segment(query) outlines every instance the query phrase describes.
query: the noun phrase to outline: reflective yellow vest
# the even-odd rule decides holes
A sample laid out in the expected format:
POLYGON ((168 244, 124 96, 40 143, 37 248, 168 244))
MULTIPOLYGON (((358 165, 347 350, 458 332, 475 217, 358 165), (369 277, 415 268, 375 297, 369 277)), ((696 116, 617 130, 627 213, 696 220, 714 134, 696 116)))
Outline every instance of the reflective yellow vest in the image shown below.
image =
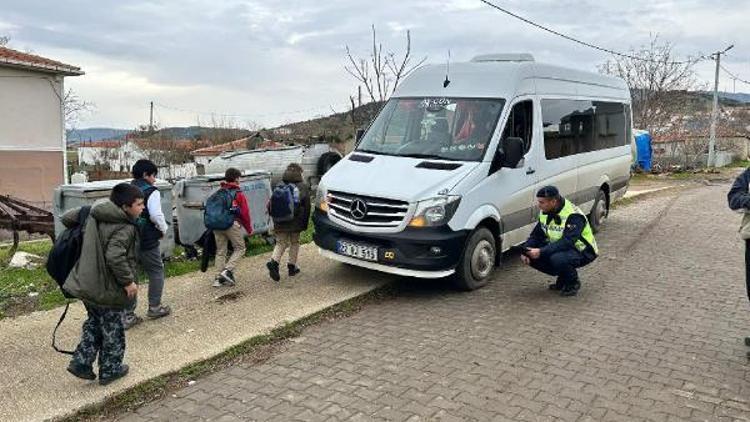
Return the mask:
POLYGON ((540 211, 539 216, 539 222, 550 243, 558 241, 563 237, 563 233, 566 226, 566 222, 568 217, 573 214, 578 214, 584 217, 586 224, 582 232, 580 239, 576 240, 575 246, 578 251, 583 252, 586 248, 588 243, 592 248, 594 252, 598 255, 598 247, 588 220, 583 212, 569 200, 565 200, 565 204, 562 209, 558 214, 561 223, 557 224, 552 218, 547 225, 547 219, 548 215, 540 211))

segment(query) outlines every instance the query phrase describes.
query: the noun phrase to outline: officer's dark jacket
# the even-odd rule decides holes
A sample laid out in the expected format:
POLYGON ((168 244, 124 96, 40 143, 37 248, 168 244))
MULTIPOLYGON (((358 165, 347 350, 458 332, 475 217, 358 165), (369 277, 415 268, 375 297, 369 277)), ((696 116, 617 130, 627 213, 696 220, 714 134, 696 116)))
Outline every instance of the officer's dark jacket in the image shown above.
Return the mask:
MULTIPOLYGON (((582 237, 582 233, 586 225, 586 221, 585 217, 579 214, 571 214, 567 219, 565 228, 563 232, 563 236, 559 241, 552 243, 549 242, 540 222, 537 224, 530 235, 529 239, 525 242, 524 246, 531 248, 540 248, 540 257, 545 258, 559 252, 578 251, 575 246, 575 242, 582 237)), ((557 210, 547 214, 548 222, 555 218, 560 218, 556 215, 564 207, 566 199, 563 199, 560 206, 557 210)))
POLYGON ((740 210, 745 209, 750 210, 750 193, 748 192, 750 183, 750 168, 748 168, 736 179, 728 194, 728 205, 733 210, 740 210))

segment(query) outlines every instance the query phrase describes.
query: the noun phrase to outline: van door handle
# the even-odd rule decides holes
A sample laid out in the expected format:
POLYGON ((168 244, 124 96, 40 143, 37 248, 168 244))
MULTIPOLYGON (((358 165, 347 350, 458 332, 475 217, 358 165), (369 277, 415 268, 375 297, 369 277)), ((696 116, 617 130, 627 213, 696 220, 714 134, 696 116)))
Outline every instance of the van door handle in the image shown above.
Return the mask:
POLYGON ((529 175, 534 174, 536 170, 530 167, 528 169, 527 167, 526 174, 529 175))

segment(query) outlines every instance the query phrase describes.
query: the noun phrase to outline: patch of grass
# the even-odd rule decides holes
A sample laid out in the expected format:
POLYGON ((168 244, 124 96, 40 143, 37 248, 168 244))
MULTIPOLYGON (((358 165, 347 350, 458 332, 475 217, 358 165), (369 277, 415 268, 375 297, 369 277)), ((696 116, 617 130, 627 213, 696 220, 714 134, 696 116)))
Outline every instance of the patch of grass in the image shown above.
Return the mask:
POLYGON ((729 167, 734 168, 746 168, 750 167, 750 160, 737 160, 730 164, 729 167))
POLYGON ((394 295, 394 290, 389 284, 373 291, 332 306, 294 322, 288 322, 274 329, 269 333, 256 336, 228 349, 219 355, 191 364, 180 370, 160 376, 137 385, 123 392, 110 397, 105 402, 87 407, 73 414, 57 420, 62 422, 92 421, 115 417, 123 413, 132 411, 148 403, 165 397, 170 393, 187 386, 190 381, 240 363, 248 363, 257 364, 265 362, 284 347, 290 339, 300 336, 306 328, 323 322, 349 316, 357 312, 366 304, 383 300, 394 295))
MULTIPOLYGON (((48 310, 65 304, 66 300, 60 292, 56 282, 49 277, 43 265, 33 270, 4 268, 0 272, 0 319, 24 314, 38 310, 48 310)), ((183 258, 184 248, 177 246, 174 251, 173 258, 165 262, 165 277, 174 277, 200 271, 200 260, 189 261, 183 258)), ((52 247, 51 239, 25 242, 20 243, 18 250, 44 257, 48 255, 52 247)), ((273 250, 273 246, 267 244, 264 239, 258 236, 252 236, 245 254, 249 257, 267 253, 273 250)), ((305 244, 311 242, 314 229, 311 223, 307 230, 301 234, 300 243, 305 244)), ((9 252, 10 246, 2 246, 0 250, 0 257, 9 252)), ((141 275, 142 284, 148 283, 146 277, 141 275)))

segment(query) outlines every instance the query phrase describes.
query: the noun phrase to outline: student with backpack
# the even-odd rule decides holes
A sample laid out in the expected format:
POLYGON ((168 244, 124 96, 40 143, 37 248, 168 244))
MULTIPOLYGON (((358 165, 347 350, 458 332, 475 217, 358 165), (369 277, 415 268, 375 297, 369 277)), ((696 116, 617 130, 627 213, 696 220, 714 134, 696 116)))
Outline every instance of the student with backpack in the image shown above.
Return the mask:
MULTIPOLYGON (((62 287, 69 295, 81 299, 88 313, 88 319, 83 323, 81 340, 74 353, 67 369, 74 376, 88 380, 96 379, 93 369, 94 360, 99 356, 99 384, 105 385, 127 375, 130 367, 122 363, 125 350, 125 333, 122 316, 123 310, 132 304, 136 297, 138 288, 136 282, 136 254, 138 239, 138 230, 136 222, 144 207, 144 195, 138 188, 128 183, 121 183, 114 187, 108 200, 98 202, 91 207, 89 217, 85 219, 85 228, 80 257, 62 287)), ((73 227, 81 221, 79 207, 64 214, 61 221, 68 227, 73 227)))
POLYGON ((300 233, 308 229, 311 208, 310 195, 310 189, 303 181, 303 169, 299 164, 291 163, 284 172, 281 184, 274 189, 269 206, 269 211, 274 224, 274 232, 276 236, 276 243, 271 260, 267 264, 271 280, 280 281, 280 260, 288 248, 289 254, 287 267, 288 275, 292 277, 299 274, 300 270, 297 265, 300 237, 300 233))
POLYGON ((208 198, 205 205, 204 223, 208 229, 213 231, 216 244, 216 257, 215 266, 219 271, 213 284, 214 287, 233 286, 236 282, 233 272, 239 259, 244 256, 246 250, 242 229, 243 227, 249 236, 253 231, 248 202, 240 187, 239 182, 242 173, 237 168, 228 168, 225 173, 225 179, 221 184, 220 189, 208 198), (228 246, 230 242, 234 251, 227 260, 228 246))
MULTIPOLYGON (((141 266, 149 279, 148 290, 148 310, 146 316, 151 319, 157 319, 171 314, 171 308, 162 303, 162 298, 165 281, 164 266, 161 255, 160 246, 160 240, 167 234, 168 226, 162 209, 161 195, 158 189, 154 186, 158 170, 156 165, 151 160, 141 159, 136 162, 132 169, 133 179, 132 184, 141 190, 144 196, 145 207, 138 221, 140 232, 140 244, 138 256, 141 266)), ((131 308, 127 309, 123 317, 126 330, 142 322, 144 320, 135 314, 136 305, 135 301, 131 308)))

